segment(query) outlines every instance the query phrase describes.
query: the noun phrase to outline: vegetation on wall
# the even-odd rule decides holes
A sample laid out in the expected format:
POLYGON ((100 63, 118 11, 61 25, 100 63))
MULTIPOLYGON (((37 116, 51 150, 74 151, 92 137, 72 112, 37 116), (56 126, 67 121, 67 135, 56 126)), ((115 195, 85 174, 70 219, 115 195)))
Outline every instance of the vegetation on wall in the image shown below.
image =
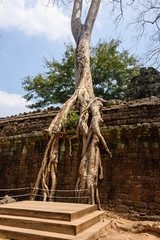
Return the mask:
POLYGON ((77 127, 79 121, 79 117, 77 113, 72 110, 69 110, 67 114, 66 113, 63 119, 62 118, 62 123, 64 128, 68 128, 70 126, 77 127))

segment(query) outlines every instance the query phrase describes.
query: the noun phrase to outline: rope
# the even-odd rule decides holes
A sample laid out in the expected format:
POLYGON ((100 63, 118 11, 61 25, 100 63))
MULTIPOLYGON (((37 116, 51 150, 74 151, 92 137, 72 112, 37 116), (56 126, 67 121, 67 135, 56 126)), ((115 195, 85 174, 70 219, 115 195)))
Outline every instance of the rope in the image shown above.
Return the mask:
POLYGON ((0 189, 0 193, 2 191, 11 191, 24 190, 29 189, 29 187, 25 187, 27 188, 21 188, 7 189, 0 189))
MULTIPOLYGON (((89 189, 85 189, 83 190, 53 190, 53 192, 78 192, 85 191, 89 191, 89 189)), ((31 188, 34 190, 40 190, 44 191, 44 189, 40 188, 31 188)), ((52 190, 48 190, 49 192, 52 190)))
MULTIPOLYGON (((49 196, 46 197, 53 198, 64 198, 62 199, 66 198, 70 199, 81 198, 90 198, 86 196, 87 197, 66 197, 52 196, 51 197, 49 196)), ((36 196, 43 197, 43 195, 32 194, 32 196, 36 196)))
POLYGON ((52 198, 62 198, 62 199, 66 198, 70 199, 74 199, 79 198, 77 199, 82 198, 88 198, 86 199, 90 198, 86 196, 87 197, 62 197, 56 196, 54 197, 49 197, 52 198))
MULTIPOLYGON (((18 197, 29 196, 31 194, 23 194, 21 195, 9 196, 8 197, 14 198, 18 197)), ((4 199, 6 197, 0 197, 0 199, 4 199)))

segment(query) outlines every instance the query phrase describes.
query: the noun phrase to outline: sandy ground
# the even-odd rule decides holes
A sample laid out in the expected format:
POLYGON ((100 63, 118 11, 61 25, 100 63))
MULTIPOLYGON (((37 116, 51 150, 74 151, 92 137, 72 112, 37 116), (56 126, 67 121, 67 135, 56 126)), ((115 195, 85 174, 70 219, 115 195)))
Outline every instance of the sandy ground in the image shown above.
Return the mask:
MULTIPOLYGON (((160 233, 152 232, 147 231, 142 233, 133 233, 130 231, 131 227, 132 227, 138 223, 140 223, 144 224, 144 222, 136 221, 131 221, 120 217, 114 213, 108 212, 107 213, 107 218, 109 218, 112 222, 111 228, 107 231, 106 230, 101 234, 99 239, 97 240, 160 240, 160 233)), ((149 223, 153 224, 153 222, 147 222, 147 223, 151 224, 149 223)), ((160 227, 160 222, 158 222, 158 226, 160 227)))
MULTIPOLYGON (((160 240, 160 235, 156 234, 158 235, 151 233, 143 233, 139 234, 135 233, 135 234, 122 231, 119 231, 112 229, 106 234, 106 232, 102 233, 100 238, 97 240, 160 240)), ((7 239, 1 238, 0 239, 1 240, 5 240, 7 239)))
POLYGON ((11 240, 9 239, 8 239, 0 237, 0 240, 11 240))
MULTIPOLYGON (((98 240, 160 240, 160 235, 152 233, 139 233, 141 234, 135 233, 135 234, 123 231, 119 231, 114 229, 110 229, 110 231, 108 232, 105 231, 103 232, 98 240)), ((9 239, 0 238, 0 240, 7 240, 9 239)))
POLYGON ((160 240, 160 235, 152 233, 132 233, 128 232, 120 231, 113 229, 111 229, 108 233, 104 232, 98 240, 158 240, 158 239, 160 240))

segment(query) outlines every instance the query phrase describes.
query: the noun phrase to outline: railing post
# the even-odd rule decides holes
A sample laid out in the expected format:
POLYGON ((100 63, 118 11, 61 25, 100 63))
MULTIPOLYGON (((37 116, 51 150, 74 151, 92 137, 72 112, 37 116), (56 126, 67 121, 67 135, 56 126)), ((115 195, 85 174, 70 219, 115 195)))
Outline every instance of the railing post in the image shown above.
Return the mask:
POLYGON ((30 187, 30 195, 29 200, 32 200, 33 187, 33 184, 31 182, 30 187))

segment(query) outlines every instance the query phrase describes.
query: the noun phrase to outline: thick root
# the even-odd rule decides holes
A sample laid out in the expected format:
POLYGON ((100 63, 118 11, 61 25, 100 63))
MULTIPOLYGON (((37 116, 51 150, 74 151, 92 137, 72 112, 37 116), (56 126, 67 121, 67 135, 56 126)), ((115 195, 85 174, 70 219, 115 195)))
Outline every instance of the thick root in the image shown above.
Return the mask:
POLYGON ((76 102, 78 95, 77 89, 75 92, 69 100, 65 102, 60 111, 53 120, 50 125, 48 129, 47 130, 50 135, 55 132, 56 132, 56 133, 61 131, 62 127, 62 119, 64 118, 65 114, 67 114, 69 110, 73 107, 76 102))
POLYGON ((110 157, 112 157, 112 155, 102 135, 101 135, 99 126, 102 121, 102 119, 100 115, 100 109, 102 106, 102 101, 100 101, 100 99, 95 98, 88 103, 87 107, 83 107, 83 111, 80 117, 80 121, 79 123, 83 140, 82 158, 79 169, 79 176, 76 187, 77 190, 84 190, 84 192, 78 193, 78 197, 87 195, 86 194, 85 189, 89 189, 90 191, 90 198, 89 203, 94 204, 95 204, 95 200, 98 204, 98 208, 101 209, 98 188, 98 180, 103 178, 103 169, 102 167, 99 146, 99 141, 101 141, 106 150, 110 157), (91 122, 89 128, 88 125, 89 114, 90 116, 91 122), (86 125, 87 123, 87 127, 86 129, 86 125))
POLYGON ((131 232, 132 231, 134 233, 139 233, 151 231, 149 232, 155 232, 160 234, 160 223, 150 222, 140 222, 132 226, 131 232))
POLYGON ((153 232, 159 233, 160 235, 160 223, 156 222, 148 222, 150 221, 139 222, 135 224, 131 225, 126 225, 123 223, 117 221, 113 221, 112 223, 112 227, 115 229, 117 229, 129 232, 136 233, 153 232))
POLYGON ((79 169, 79 175, 76 186, 76 195, 79 202, 87 203, 85 202, 89 195, 87 191, 90 190, 90 199, 86 201, 94 205, 97 201, 99 209, 101 208, 99 195, 98 188, 98 181, 103 178, 103 171, 99 147, 99 142, 101 141, 105 149, 108 153, 111 158, 112 156, 102 135, 101 136, 99 125, 103 121, 100 114, 100 109, 103 105, 101 99, 97 98, 90 99, 83 88, 80 90, 76 90, 74 94, 63 106, 60 111, 57 115, 53 120, 47 131, 51 137, 47 145, 43 160, 41 166, 34 188, 33 195, 33 199, 35 199, 40 187, 42 187, 43 200, 46 201, 46 200, 53 201, 57 182, 56 175, 57 171, 57 167, 59 155, 59 143, 60 133, 62 129, 62 120, 71 108, 75 105, 78 99, 80 106, 80 116, 79 123, 77 129, 76 136, 69 139, 70 145, 70 156, 71 154, 71 142, 72 138, 78 138, 81 133, 83 141, 82 158, 79 169))
POLYGON ((57 168, 59 153, 59 134, 62 128, 62 120, 64 117, 73 106, 75 103, 77 99, 77 94, 76 90, 75 92, 71 98, 64 104, 60 111, 57 115, 53 120, 47 130, 48 134, 51 136, 46 148, 39 172, 33 189, 33 196, 32 198, 34 201, 39 191, 40 187, 42 187, 43 200, 46 201, 48 197, 50 202, 51 200, 52 202, 54 195, 54 191, 56 187, 56 176, 57 168), (49 193, 49 188, 51 188, 51 189, 49 193))

